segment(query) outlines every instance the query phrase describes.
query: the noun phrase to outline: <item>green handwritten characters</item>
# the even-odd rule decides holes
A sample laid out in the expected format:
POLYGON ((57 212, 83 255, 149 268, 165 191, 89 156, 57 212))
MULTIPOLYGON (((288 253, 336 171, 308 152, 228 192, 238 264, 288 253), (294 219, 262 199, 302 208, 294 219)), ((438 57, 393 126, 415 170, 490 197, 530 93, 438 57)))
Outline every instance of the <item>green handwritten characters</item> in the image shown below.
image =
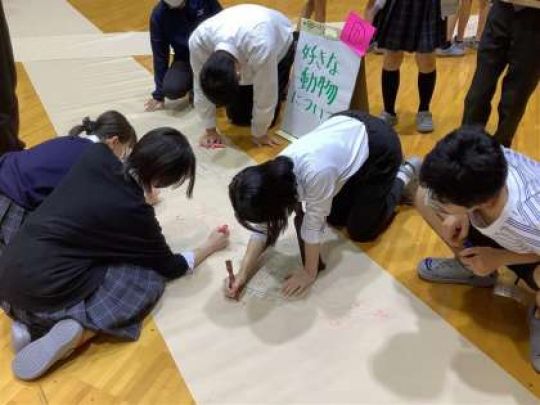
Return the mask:
POLYGON ((302 90, 301 94, 293 93, 292 101, 302 109, 322 118, 331 114, 328 110, 333 105, 337 98, 339 91, 338 85, 334 82, 334 78, 339 72, 339 62, 335 52, 329 52, 321 48, 316 44, 311 45, 306 43, 302 49, 301 54, 304 67, 299 76, 299 84, 298 89, 302 90))
POLYGON ((317 44, 313 45, 305 44, 302 50, 302 55, 303 61, 307 63, 308 66, 315 64, 318 70, 326 70, 331 76, 335 76, 338 72, 338 60, 335 52, 332 52, 329 57, 327 56, 328 52, 323 49, 320 49, 317 44))
POLYGON ((329 117, 332 113, 329 111, 322 108, 316 103, 308 97, 295 91, 293 91, 291 99, 291 103, 304 110, 310 112, 314 115, 318 116, 322 120, 329 117))
POLYGON ((307 67, 305 67, 300 76, 300 88, 310 93, 315 94, 320 98, 324 95, 326 99, 328 105, 332 105, 335 101, 338 91, 338 87, 330 80, 326 76, 322 75, 317 75, 307 67))

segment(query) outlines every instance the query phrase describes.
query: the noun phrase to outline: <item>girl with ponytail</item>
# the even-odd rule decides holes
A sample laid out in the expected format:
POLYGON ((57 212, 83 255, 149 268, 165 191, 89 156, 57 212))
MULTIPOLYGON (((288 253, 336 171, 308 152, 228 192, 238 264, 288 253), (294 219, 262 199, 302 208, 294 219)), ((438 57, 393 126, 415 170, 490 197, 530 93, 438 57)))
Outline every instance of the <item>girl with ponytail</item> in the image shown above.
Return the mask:
MULTIPOLYGON (((151 130, 137 142, 127 160, 122 163, 104 143, 91 145, 50 196, 38 207, 0 258, 0 307, 13 319, 12 340, 16 355, 11 366, 15 375, 22 380, 32 380, 46 373, 51 366, 93 337, 101 334, 132 341, 138 339, 143 321, 163 294, 166 282, 196 271, 196 267, 209 256, 227 246, 229 233, 227 225, 216 226, 206 240, 193 250, 172 251, 165 238, 153 207, 146 202, 145 195, 149 190, 186 185, 187 198, 192 196, 196 174, 196 158, 186 137, 176 129, 164 127, 151 130)), ((110 127, 98 119, 95 126, 90 122, 83 122, 84 132, 103 137, 110 127)))
POLYGON ((6 153, 0 157, 0 254, 11 241, 24 221, 28 212, 35 210, 57 186, 90 145, 97 142, 101 142, 107 145, 119 159, 124 159, 136 141, 136 133, 126 118, 117 111, 107 111, 99 116, 95 122, 88 117, 84 118, 81 124, 76 126, 70 130, 68 136, 58 137, 26 150, 6 153))
POLYGON ((240 224, 253 232, 238 274, 233 284, 225 283, 225 295, 235 299, 255 271, 258 258, 267 247, 275 244, 280 234, 286 229, 289 217, 294 210, 296 216, 294 221, 304 269, 295 272, 284 282, 283 289, 284 296, 299 295, 314 282, 318 272, 326 267, 320 258, 320 247, 327 222, 336 227, 345 228, 352 240, 365 242, 375 239, 389 224, 394 214, 395 208, 405 194, 409 198, 414 191, 419 163, 418 158, 403 162, 400 141, 393 128, 381 120, 367 114, 354 111, 344 111, 331 117, 325 122, 284 149, 278 157, 265 163, 244 169, 234 177, 229 187, 230 199, 237 218, 240 224), (305 215, 302 207, 305 203, 305 215))

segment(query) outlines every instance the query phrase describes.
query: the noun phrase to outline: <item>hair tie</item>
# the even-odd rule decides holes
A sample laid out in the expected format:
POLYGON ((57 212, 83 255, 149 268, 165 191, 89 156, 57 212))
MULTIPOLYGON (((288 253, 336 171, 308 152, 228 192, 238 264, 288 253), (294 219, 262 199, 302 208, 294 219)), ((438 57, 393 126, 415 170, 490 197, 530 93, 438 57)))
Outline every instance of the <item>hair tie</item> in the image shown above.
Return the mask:
POLYGON ((82 122, 82 126, 87 135, 89 135, 94 134, 96 127, 96 122, 92 121, 89 117, 85 117, 82 122))

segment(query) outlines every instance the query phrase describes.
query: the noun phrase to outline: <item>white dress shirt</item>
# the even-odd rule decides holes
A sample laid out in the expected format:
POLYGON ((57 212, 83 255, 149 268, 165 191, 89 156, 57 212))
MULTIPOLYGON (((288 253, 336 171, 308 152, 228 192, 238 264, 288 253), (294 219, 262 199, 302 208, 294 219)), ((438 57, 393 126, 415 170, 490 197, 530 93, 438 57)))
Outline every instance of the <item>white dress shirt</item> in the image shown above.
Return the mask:
MULTIPOLYGON (((330 213, 333 199, 339 192, 348 179, 352 177, 362 166, 366 161, 369 155, 368 137, 365 125, 359 120, 344 116, 338 116, 329 119, 314 130, 296 141, 283 150, 280 155, 288 157, 293 161, 294 166, 293 171, 296 176, 298 200, 305 203, 305 214, 301 229, 301 237, 305 242, 315 244, 322 241, 326 224, 326 218, 330 213)), ((266 236, 254 233, 254 238, 261 238, 266 236)))
POLYGON ((234 56, 240 64, 240 85, 254 85, 254 102, 252 114, 252 133, 256 138, 265 135, 273 119, 278 99, 278 64, 288 51, 293 39, 293 28, 287 17, 279 12, 262 6, 246 4, 228 8, 201 23, 191 36, 189 41, 190 59, 194 77, 194 105, 206 129, 216 127, 215 107, 205 96, 200 86, 199 77, 203 65, 214 51, 223 50, 234 56))

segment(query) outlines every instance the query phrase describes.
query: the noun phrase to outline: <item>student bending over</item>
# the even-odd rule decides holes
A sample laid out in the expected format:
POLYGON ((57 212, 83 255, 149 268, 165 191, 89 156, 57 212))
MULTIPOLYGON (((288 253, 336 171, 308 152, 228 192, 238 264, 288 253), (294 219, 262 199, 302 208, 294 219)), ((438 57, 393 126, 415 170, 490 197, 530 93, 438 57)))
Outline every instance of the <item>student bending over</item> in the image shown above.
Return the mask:
MULTIPOLYGON (((418 271, 420 278, 431 282, 464 284, 480 287, 492 287, 495 283, 498 268, 506 266, 536 292, 540 283, 540 163, 513 151, 502 147, 480 127, 462 127, 443 138, 427 156, 421 168, 419 189, 416 200, 417 208, 424 218, 453 251, 455 255, 453 259, 427 258, 419 264, 418 271)), ((540 372, 540 312, 536 309, 530 312, 531 344, 531 359, 534 369, 540 372)), ((537 308, 540 303, 540 292, 536 296, 537 308)))
POLYGON ((204 125, 205 133, 200 140, 201 147, 211 147, 222 146, 222 140, 216 125, 216 107, 226 107, 227 116, 233 124, 243 126, 251 125, 253 142, 258 145, 274 145, 278 143, 269 133, 269 128, 275 124, 279 114, 281 103, 285 98, 296 47, 291 23, 286 16, 275 10, 252 4, 241 4, 226 9, 200 24, 190 37, 189 44, 190 58, 194 81, 194 106, 204 125))
POLYGON ((147 133, 135 146, 125 165, 103 144, 92 144, 56 189, 27 220, 0 260, 0 305, 9 316, 25 325, 29 332, 23 341, 21 333, 15 346, 19 349, 12 364, 14 374, 21 379, 30 380, 40 376, 59 360, 66 357, 77 347, 96 334, 105 334, 128 340, 137 340, 140 334, 141 323, 163 293, 165 282, 190 272, 207 257, 228 245, 228 230, 215 230, 197 250, 175 255, 166 243, 153 208, 145 202, 144 192, 151 189, 180 185, 188 180, 187 197, 191 197, 195 179, 195 156, 186 138, 174 128, 160 128, 147 133))
POLYGON ((26 150, 17 152, 9 152, 0 157, 0 254, 11 241, 24 221, 28 213, 38 207, 60 182, 89 146, 96 142, 102 142, 108 145, 118 158, 124 159, 132 148, 136 141, 136 133, 125 117, 116 111, 109 111, 100 115, 95 122, 86 117, 81 124, 71 129, 68 136, 58 137, 26 150))
POLYGON ((379 119, 364 113, 348 111, 333 116, 310 133, 296 141, 281 152, 280 156, 266 163, 246 168, 236 175, 229 187, 231 201, 238 220, 246 228, 254 231, 235 282, 231 288, 225 286, 225 294, 230 297, 236 297, 255 270, 257 260, 266 247, 274 245, 278 237, 286 228, 289 216, 294 209, 298 213, 295 224, 300 231, 299 243, 304 265, 303 269, 295 272, 284 284, 283 291, 286 296, 300 294, 315 280, 318 270, 325 266, 320 263, 319 253, 326 222, 336 227, 345 227, 352 240, 359 241, 369 241, 375 239, 389 224, 394 214, 395 208, 402 198, 406 189, 414 188, 414 180, 420 163, 417 158, 403 164, 401 146, 397 135, 390 125, 379 119), (302 211, 301 203, 306 205, 305 217, 302 211))

